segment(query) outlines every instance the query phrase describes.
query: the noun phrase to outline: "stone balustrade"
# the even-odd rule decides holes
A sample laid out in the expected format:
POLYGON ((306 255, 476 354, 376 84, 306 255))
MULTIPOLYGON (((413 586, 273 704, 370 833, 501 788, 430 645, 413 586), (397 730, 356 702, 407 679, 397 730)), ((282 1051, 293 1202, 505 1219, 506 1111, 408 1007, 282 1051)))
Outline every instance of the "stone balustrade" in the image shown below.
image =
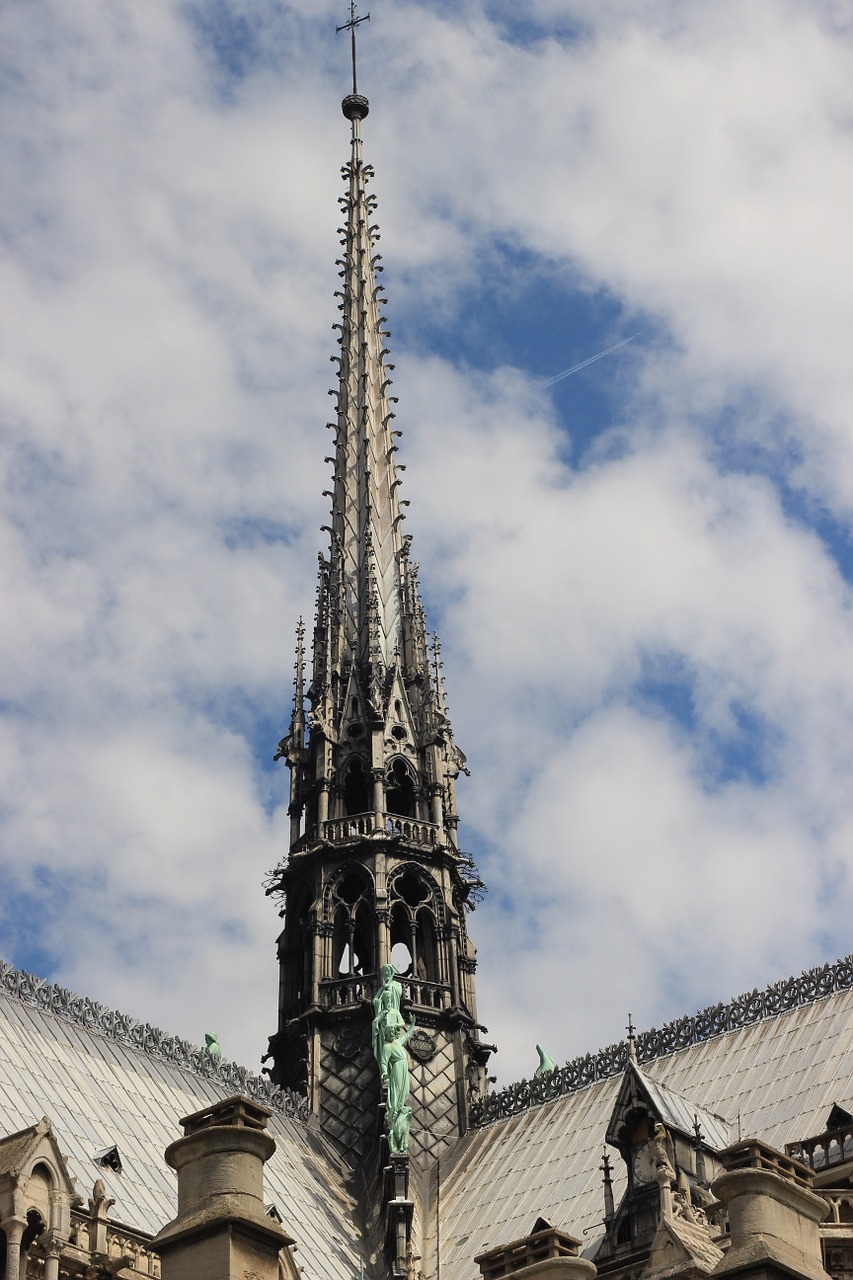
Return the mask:
POLYGON ((317 837, 332 844, 347 843, 363 838, 369 838, 378 831, 391 837, 396 837, 412 843, 434 847, 442 842, 444 830, 437 824, 419 819, 385 813, 377 826, 374 813, 370 812, 327 820, 317 829, 317 837))
POLYGON ((787 1144, 785 1148, 786 1154, 805 1164, 814 1171, 818 1171, 848 1162, 853 1160, 853 1124, 848 1124, 809 1139, 787 1144))
POLYGON ((398 981, 402 984, 405 999, 411 1004, 416 1007, 435 1009, 444 1009, 450 1006, 450 988, 442 984, 419 979, 402 977, 398 977, 398 981))

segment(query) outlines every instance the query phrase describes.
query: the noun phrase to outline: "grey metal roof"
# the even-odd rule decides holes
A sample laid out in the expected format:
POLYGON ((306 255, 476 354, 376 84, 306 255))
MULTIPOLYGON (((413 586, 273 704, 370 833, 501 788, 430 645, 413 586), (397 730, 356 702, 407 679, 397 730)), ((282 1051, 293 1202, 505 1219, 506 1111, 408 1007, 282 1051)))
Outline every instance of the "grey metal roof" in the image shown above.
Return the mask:
POLYGON ((694 1130, 694 1119, 698 1120, 704 1140, 712 1149, 720 1151, 737 1138, 737 1128, 727 1120, 657 1081, 640 1067, 633 1065, 633 1069, 647 1091, 650 1098, 665 1123, 688 1137, 692 1137, 694 1130))
MULTIPOLYGON (((175 1176, 162 1157, 166 1146, 180 1136, 179 1119, 235 1092, 226 1078, 206 1076, 179 1065, 0 991, 0 1133, 14 1133, 48 1115, 79 1191, 85 1198, 99 1176, 116 1202, 111 1218, 153 1234, 177 1212, 175 1176), (97 1151, 116 1145, 123 1165, 121 1174, 93 1162, 97 1151)), ((359 1235, 354 1219, 354 1204, 346 1189, 343 1173, 330 1149, 303 1123, 276 1113, 268 1125, 278 1147, 265 1168, 265 1202, 275 1202, 286 1229, 297 1240, 297 1260, 308 1280, 339 1280, 359 1273, 359 1235)))
MULTIPOLYGON (((600 1167, 603 1139, 622 1077, 612 1076, 468 1134, 442 1163, 437 1204, 425 1249, 428 1274, 430 1257, 440 1242, 442 1280, 476 1280, 475 1255, 528 1234, 539 1214, 584 1240, 583 1253, 593 1253, 599 1235, 603 1204, 600 1167)), ((643 1068, 644 1081, 658 1085, 661 1099, 674 1106, 676 1096, 732 1122, 734 1136, 759 1136, 776 1147, 820 1131, 834 1099, 849 1095, 848 1081, 853 1077, 853 990, 847 989, 695 1044, 643 1068)), ((626 1183, 621 1159, 614 1160, 614 1191, 618 1200, 626 1183)))

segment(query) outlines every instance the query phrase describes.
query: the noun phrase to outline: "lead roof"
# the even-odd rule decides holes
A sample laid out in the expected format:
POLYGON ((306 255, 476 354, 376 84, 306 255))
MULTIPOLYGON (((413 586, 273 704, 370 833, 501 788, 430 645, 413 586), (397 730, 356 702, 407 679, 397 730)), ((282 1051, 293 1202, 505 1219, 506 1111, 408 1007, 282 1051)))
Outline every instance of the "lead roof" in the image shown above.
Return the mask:
MULTIPOLYGON (((38 983, 22 992, 0 991, 0 1134, 13 1134, 47 1115, 84 1199, 99 1176, 117 1201, 112 1219, 153 1234, 176 1213, 176 1178, 163 1159, 164 1148, 180 1134, 178 1119, 236 1091, 226 1066, 212 1075, 134 1045, 79 1020, 91 1002, 77 1001, 66 1016, 34 1004, 33 992, 58 991, 38 983), (95 1154, 114 1144, 121 1153, 122 1173, 97 1165, 95 1154)), ((540 1216, 583 1240, 582 1253, 593 1255, 600 1237, 603 1202, 600 1167, 603 1139, 622 1079, 615 1075, 467 1134, 439 1165, 432 1201, 425 1212, 422 1269, 424 1277, 440 1274, 442 1280, 477 1280, 476 1255, 529 1234, 540 1216)), ((758 1136, 777 1148, 822 1130, 833 1104, 850 1105, 853 1074, 853 989, 844 989, 643 1065, 642 1078, 668 1122, 680 1128, 692 1106, 706 1122, 709 1114, 728 1122, 714 1137, 758 1136)), ((348 1190, 347 1172, 310 1125, 279 1110, 269 1123, 278 1148, 265 1169, 265 1202, 276 1204, 286 1230, 297 1239, 297 1260, 307 1279, 356 1276, 368 1252, 360 1234, 361 1211, 348 1190)), ((625 1168, 618 1156, 613 1159, 616 1200, 625 1188, 625 1168)), ((136 1024, 102 1010, 104 1026, 136 1024)), ((8 987, 10 968, 2 971, 8 987)))
MULTIPOLYGON (((176 1178, 162 1156, 167 1146, 181 1135, 179 1119, 236 1092, 224 1078, 208 1077, 20 999, 0 991, 0 1135, 12 1134, 47 1115, 84 1201, 99 1177, 116 1203, 110 1219, 153 1235, 177 1213, 176 1178), (96 1153, 115 1144, 123 1162, 121 1174, 95 1162, 96 1153)), ((324 1142, 305 1123, 278 1113, 268 1123, 277 1149, 265 1167, 265 1202, 275 1204, 289 1233, 297 1238, 297 1262, 308 1280, 358 1275, 362 1253, 354 1213, 356 1206, 345 1185, 346 1174, 324 1142)))

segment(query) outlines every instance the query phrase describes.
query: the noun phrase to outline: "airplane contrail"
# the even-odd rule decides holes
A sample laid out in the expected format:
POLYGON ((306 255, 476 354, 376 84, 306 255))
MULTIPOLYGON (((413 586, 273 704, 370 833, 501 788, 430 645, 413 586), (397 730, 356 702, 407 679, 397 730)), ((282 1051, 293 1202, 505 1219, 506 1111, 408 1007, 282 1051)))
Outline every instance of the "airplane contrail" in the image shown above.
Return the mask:
POLYGON ((538 389, 544 390, 622 347, 640 335, 634 334, 598 353, 578 363, 566 370, 556 375, 541 385, 538 389))

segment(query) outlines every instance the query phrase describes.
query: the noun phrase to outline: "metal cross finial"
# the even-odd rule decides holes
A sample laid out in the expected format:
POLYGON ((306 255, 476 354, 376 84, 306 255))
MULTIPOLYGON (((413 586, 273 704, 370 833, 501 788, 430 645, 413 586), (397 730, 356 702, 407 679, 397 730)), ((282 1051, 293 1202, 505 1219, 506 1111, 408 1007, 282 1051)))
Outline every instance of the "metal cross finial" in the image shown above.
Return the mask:
POLYGON ((361 23, 370 19, 370 13, 356 18, 356 0, 350 0, 349 6, 350 10, 350 17, 348 21, 336 27, 336 34, 349 29, 351 36, 351 44, 353 79, 353 95, 358 95, 357 82, 356 41, 356 29, 361 23))

